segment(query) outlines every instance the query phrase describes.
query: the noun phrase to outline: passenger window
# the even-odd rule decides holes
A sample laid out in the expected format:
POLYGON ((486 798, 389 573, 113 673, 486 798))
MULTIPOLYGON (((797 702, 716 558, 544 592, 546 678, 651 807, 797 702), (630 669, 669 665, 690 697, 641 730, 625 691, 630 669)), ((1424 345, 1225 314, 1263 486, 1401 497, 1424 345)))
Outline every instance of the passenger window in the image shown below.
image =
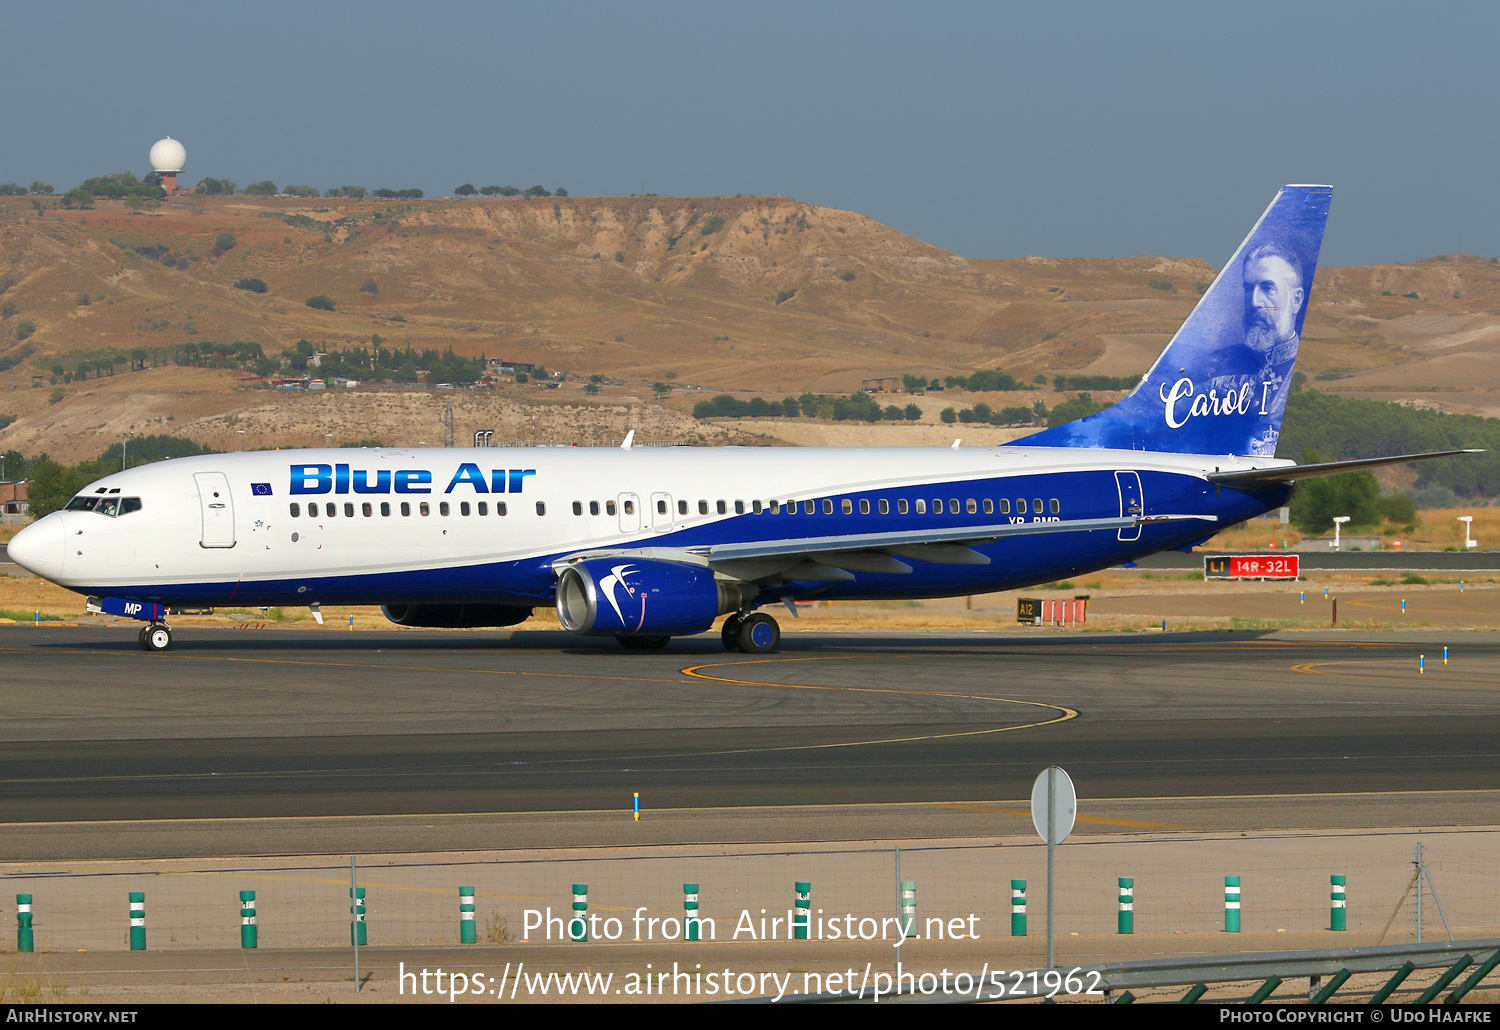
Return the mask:
POLYGON ((545 516, 546 512, 545 502, 537 501, 535 506, 537 515, 540 516, 545 516))
POLYGON ((400 514, 404 517, 409 517, 411 513, 410 502, 401 502, 400 507, 400 514))
POLYGON ((507 516, 507 503, 499 500, 496 504, 496 516, 507 516))
POLYGON ((630 515, 634 514, 635 509, 633 500, 625 500, 623 503, 623 514, 630 515))
POLYGON ((362 507, 362 515, 365 517, 373 517, 373 505, 369 502, 363 502, 362 507))
POLYGON ((853 504, 852 500, 848 498, 841 499, 841 509, 844 514, 852 514, 853 510, 853 504))
POLYGON ((294 518, 300 517, 300 505, 296 502, 291 502, 289 510, 290 516, 294 518))
POLYGON ((774 499, 769 502, 769 513, 774 515, 780 513, 780 502, 774 499))
POLYGON ((337 516, 337 505, 332 502, 325 502, 324 507, 324 516, 331 518, 337 516))
POLYGON ((389 517, 391 514, 391 507, 389 502, 381 502, 380 506, 380 510, 382 517, 389 517))
POLYGON ((595 501, 591 501, 589 504, 590 515, 595 516, 600 515, 600 509, 599 502, 595 501))
POLYGON ((1058 514, 1060 511, 1060 503, 1058 499, 1054 498, 1050 500, 1049 509, 1052 514, 1058 514))
POLYGON ((960 503, 958 499, 952 498, 949 502, 949 509, 950 513, 956 514, 960 513, 960 503))
POLYGON ((999 503, 999 509, 1001 514, 1009 514, 1011 509, 1010 499, 1002 498, 999 503))
POLYGON ((943 511, 943 502, 939 497, 932 500, 932 514, 941 514, 943 511))
POLYGON ((700 515, 707 515, 709 512, 709 505, 707 500, 700 499, 698 503, 698 510, 700 515))
POLYGON ((727 513, 727 505, 725 500, 718 500, 716 503, 716 513, 722 515, 727 513))
POLYGON ((471 506, 469 502, 460 502, 460 515, 464 517, 470 516, 471 512, 471 506))
POLYGON ((1021 499, 1017 499, 1016 504, 1016 510, 1018 514, 1027 514, 1027 501, 1023 498, 1021 499))
POLYGON ((977 514, 977 501, 971 498, 966 500, 966 510, 968 514, 977 514))
POLYGON ((657 511, 658 514, 667 514, 667 503, 665 499, 658 499, 656 503, 657 511))
POLYGON ((736 500, 734 503, 734 509, 736 514, 743 514, 745 510, 745 505, 743 500, 736 500))
POLYGON ((430 506, 428 502, 420 502, 419 507, 419 512, 422 517, 428 517, 430 514, 430 506))
POLYGON ((572 511, 575 516, 581 516, 583 512, 582 503, 578 501, 574 501, 572 504, 572 511))
POLYGON ((898 500, 897 504, 898 514, 903 515, 907 515, 909 512, 909 502, 903 498, 898 500))
POLYGON ((888 499, 880 499, 878 503, 878 510, 881 515, 889 514, 890 505, 888 499))
POLYGON ((924 499, 919 498, 915 500, 915 514, 926 514, 926 503, 924 499))
POLYGON ((605 505, 606 513, 611 516, 616 515, 616 501, 607 501, 605 505))
POLYGON ((344 515, 347 517, 354 517, 354 504, 351 502, 344 502, 344 515))
POLYGON ((994 503, 992 499, 985 498, 983 502, 983 510, 985 514, 994 514, 994 503))
POLYGON ((822 503, 823 511, 824 514, 833 514, 833 501, 830 499, 824 499, 822 503))
POLYGON ((477 503, 477 514, 482 517, 488 515, 488 503, 481 501, 477 503))
POLYGON ((1043 500, 1039 498, 1033 499, 1033 511, 1038 514, 1042 513, 1044 509, 1043 504, 1043 500))
POLYGON ((677 503, 679 515, 687 515, 689 510, 688 502, 685 500, 679 500, 677 503))
POLYGON ((868 499, 861 499, 859 502, 859 508, 860 514, 865 515, 870 513, 870 503, 868 499))
POLYGON ((760 514, 763 509, 763 504, 759 499, 752 501, 752 510, 753 514, 760 514))
POLYGON ((804 514, 816 514, 816 501, 809 500, 804 503, 804 514))
POLYGON ((445 501, 439 503, 439 512, 440 516, 446 517, 450 515, 450 503, 445 501))

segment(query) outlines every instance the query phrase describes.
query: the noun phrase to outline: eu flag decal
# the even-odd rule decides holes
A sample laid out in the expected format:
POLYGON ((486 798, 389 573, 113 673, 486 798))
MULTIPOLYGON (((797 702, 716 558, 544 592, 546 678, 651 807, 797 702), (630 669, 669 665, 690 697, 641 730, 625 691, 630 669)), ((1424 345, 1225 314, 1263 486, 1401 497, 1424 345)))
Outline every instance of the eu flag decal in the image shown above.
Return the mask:
POLYGON ((271 496, 273 491, 270 483, 252 483, 252 495, 257 496, 271 496))

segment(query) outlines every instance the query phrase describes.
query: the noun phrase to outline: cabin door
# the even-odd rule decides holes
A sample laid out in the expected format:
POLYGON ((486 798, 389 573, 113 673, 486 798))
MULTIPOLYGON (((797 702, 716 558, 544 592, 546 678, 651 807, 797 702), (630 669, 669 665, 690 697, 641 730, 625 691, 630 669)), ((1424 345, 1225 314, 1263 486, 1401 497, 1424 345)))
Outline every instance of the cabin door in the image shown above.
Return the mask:
POLYGON ((199 495, 202 520, 200 546, 207 548, 231 548, 235 546, 234 510, 227 475, 217 472, 207 472, 194 474, 199 495))
MULTIPOLYGON (((1120 501, 1120 518, 1138 517, 1144 513, 1142 492, 1139 474, 1133 471, 1117 471, 1115 475, 1120 501)), ((1141 526, 1138 524, 1131 527, 1119 529, 1117 536, 1118 541, 1138 541, 1141 534, 1141 526)))

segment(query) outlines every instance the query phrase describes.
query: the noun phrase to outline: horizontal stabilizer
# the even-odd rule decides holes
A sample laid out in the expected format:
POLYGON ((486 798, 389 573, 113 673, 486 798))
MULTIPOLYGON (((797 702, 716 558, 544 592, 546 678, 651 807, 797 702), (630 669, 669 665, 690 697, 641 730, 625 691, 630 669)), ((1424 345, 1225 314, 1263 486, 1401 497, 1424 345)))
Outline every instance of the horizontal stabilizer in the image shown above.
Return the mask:
POLYGON ((1232 486, 1277 482, 1289 482, 1361 469, 1464 454, 1485 453, 1484 449, 1468 448, 1387 457, 1294 465, 1275 466, 1266 468, 1212 473, 1206 477, 1213 483, 1232 486))

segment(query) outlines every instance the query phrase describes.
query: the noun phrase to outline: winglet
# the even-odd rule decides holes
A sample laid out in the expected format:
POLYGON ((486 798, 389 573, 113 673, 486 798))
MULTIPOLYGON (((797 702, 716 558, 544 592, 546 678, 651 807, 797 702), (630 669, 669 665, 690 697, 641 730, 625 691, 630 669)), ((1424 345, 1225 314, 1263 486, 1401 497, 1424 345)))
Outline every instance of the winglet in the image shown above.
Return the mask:
POLYGON ((957 438, 951 445, 953 449, 959 449, 961 442, 961 438, 957 438))
POLYGON ((628 431, 621 445, 621 449, 632 449, 633 444, 634 430, 632 429, 628 431))

